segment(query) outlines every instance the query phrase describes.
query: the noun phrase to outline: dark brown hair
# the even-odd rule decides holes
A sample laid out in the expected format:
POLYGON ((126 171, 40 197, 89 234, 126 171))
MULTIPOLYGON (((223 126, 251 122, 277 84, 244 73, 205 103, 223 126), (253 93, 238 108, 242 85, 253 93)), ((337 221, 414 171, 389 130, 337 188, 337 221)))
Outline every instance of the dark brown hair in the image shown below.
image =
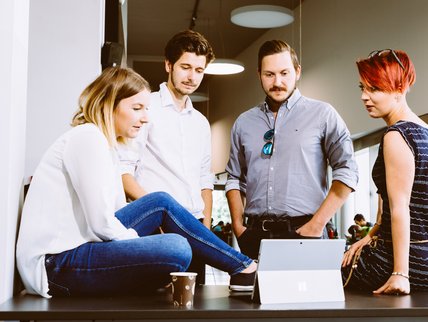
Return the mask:
POLYGON ((197 32, 192 30, 186 30, 178 33, 173 36, 168 42, 165 48, 165 57, 173 66, 177 60, 186 52, 193 53, 199 56, 206 56, 206 65, 208 65, 215 57, 211 46, 204 36, 197 32))

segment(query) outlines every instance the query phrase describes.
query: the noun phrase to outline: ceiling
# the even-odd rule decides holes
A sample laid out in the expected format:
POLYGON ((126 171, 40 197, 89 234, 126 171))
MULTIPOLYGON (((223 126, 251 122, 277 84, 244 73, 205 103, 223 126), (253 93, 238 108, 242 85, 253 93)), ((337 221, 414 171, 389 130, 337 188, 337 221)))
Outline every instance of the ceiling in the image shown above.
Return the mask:
POLYGON ((203 34, 211 44, 217 58, 234 58, 268 30, 264 29, 247 28, 235 25, 230 21, 230 12, 234 9, 242 6, 260 4, 279 5, 294 10, 299 4, 301 0, 163 0, 127 0, 128 11, 127 44, 128 64, 149 81, 153 90, 157 90, 159 84, 167 79, 163 61, 164 57, 164 48, 168 40, 176 33, 190 27, 196 3, 197 6, 195 25, 193 29, 203 34))

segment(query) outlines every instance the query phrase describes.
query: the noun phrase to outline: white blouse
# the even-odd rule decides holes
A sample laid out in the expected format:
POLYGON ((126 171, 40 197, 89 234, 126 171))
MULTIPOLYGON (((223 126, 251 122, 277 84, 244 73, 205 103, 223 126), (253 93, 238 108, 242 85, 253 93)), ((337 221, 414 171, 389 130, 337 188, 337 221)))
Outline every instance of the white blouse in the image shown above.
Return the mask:
POLYGON ((139 237, 135 230, 126 228, 115 216, 115 212, 126 205, 126 201, 122 184, 116 152, 110 147, 106 138, 99 128, 93 124, 85 124, 73 128, 57 139, 44 155, 34 174, 26 199, 23 210, 17 246, 17 266, 28 293, 36 293, 46 297, 50 297, 45 266, 45 255, 58 253, 75 248, 87 242, 97 242, 135 238, 139 237))

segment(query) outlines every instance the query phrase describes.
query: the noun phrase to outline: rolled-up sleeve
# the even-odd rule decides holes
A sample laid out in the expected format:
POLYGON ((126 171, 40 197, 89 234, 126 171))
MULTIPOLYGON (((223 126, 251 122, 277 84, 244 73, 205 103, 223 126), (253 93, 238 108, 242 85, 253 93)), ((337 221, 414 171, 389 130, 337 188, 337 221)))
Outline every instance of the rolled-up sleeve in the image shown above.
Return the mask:
POLYGON ((225 187, 225 191, 227 192, 230 190, 239 190, 245 193, 246 191, 246 167, 245 158, 242 149, 240 141, 239 124, 239 117, 233 126, 231 132, 231 142, 230 155, 228 163, 226 167, 226 171, 228 174, 227 181, 225 187))
POLYGON ((131 147, 130 145, 126 145, 122 144, 117 147, 117 151, 119 156, 120 162, 120 171, 121 175, 125 174, 129 174, 134 175, 137 168, 137 166, 139 162, 139 155, 136 149, 131 147))
POLYGON ((336 180, 343 183, 354 191, 356 189, 358 182, 358 169, 354 154, 353 143, 345 123, 338 113, 332 108, 329 111, 328 115, 324 120, 324 129, 325 135, 324 146, 329 163, 332 169, 332 180, 336 180))

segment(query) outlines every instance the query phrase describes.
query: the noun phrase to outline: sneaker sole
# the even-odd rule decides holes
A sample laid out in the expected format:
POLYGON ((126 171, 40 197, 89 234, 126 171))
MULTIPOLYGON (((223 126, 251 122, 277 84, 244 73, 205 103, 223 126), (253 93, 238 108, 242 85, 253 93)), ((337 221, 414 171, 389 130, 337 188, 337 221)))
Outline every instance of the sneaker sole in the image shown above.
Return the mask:
POLYGON ((235 291, 242 292, 246 292, 253 291, 254 287, 252 285, 250 286, 234 285, 230 285, 229 288, 230 290, 235 291))

